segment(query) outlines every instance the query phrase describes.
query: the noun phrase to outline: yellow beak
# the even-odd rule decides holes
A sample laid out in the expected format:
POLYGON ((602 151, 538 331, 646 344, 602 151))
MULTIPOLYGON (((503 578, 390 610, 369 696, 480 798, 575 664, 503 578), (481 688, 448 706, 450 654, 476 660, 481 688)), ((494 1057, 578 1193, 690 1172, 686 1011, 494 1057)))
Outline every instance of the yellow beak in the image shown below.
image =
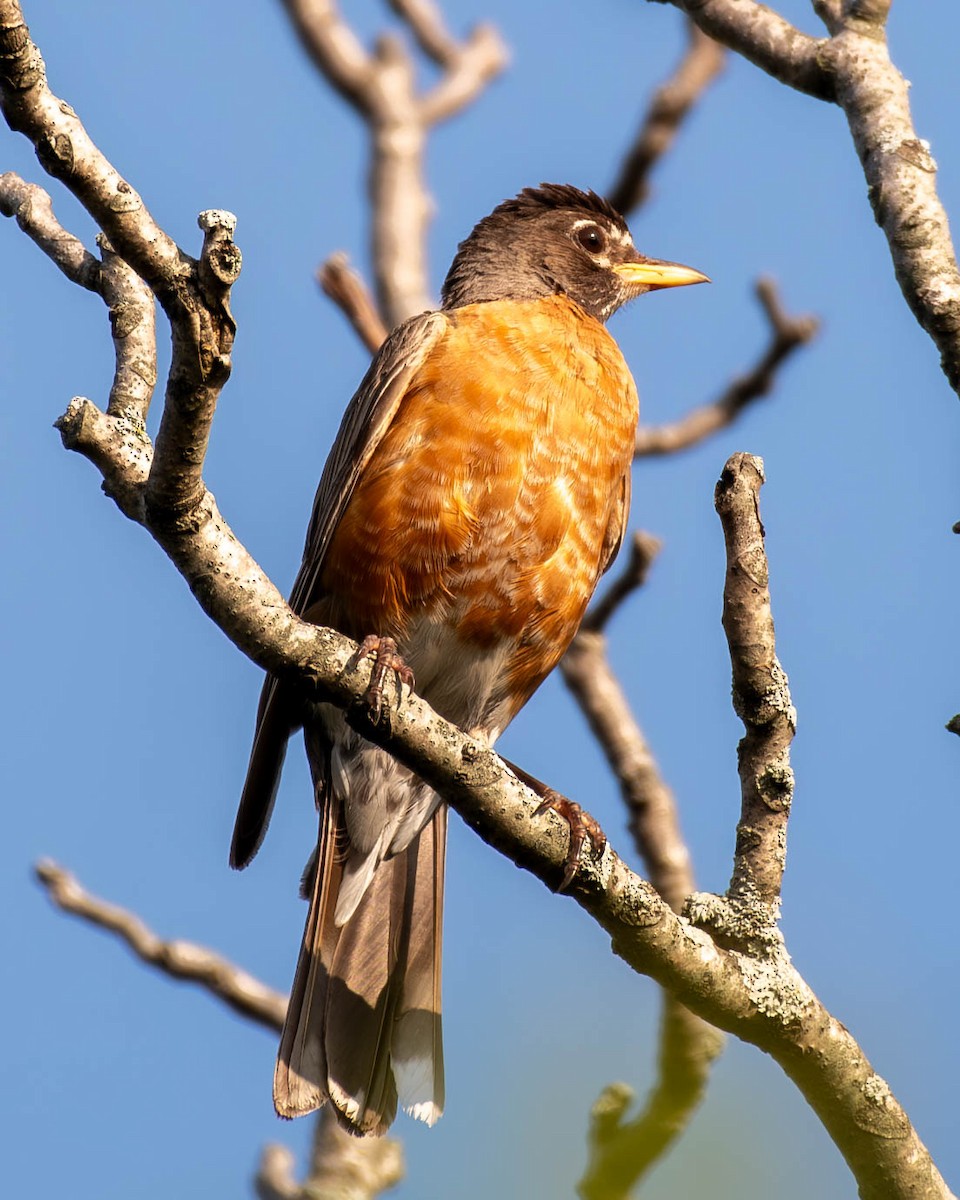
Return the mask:
POLYGON ((657 260, 648 259, 643 261, 631 261, 613 265, 612 269, 627 286, 650 290, 710 282, 710 278, 696 269, 676 263, 657 260))

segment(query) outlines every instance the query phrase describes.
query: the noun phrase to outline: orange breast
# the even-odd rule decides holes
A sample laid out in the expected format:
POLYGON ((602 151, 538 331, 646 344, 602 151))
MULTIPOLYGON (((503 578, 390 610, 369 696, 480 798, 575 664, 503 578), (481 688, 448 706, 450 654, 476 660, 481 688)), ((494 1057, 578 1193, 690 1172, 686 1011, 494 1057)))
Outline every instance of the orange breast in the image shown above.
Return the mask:
POLYGON ((516 644, 508 672, 525 699, 562 654, 576 629, 603 567, 602 554, 611 522, 619 519, 623 480, 632 458, 638 410, 636 389, 618 347, 602 325, 561 296, 545 301, 475 305, 449 313, 451 327, 411 383, 396 415, 356 487, 327 552, 322 583, 340 627, 357 638, 371 632, 396 636, 402 651, 406 630, 425 615, 455 622, 461 637, 477 645, 516 644))

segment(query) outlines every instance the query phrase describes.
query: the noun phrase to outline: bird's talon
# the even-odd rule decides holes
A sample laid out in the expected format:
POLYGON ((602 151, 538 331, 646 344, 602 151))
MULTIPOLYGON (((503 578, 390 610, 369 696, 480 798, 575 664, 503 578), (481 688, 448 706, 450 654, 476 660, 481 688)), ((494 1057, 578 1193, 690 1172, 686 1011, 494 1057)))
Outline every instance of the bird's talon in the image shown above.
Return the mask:
POLYGON ((368 635, 362 640, 355 658, 356 663, 372 655, 374 661, 369 684, 364 694, 363 701, 370 719, 375 725, 379 722, 383 708, 383 690, 388 672, 393 672, 397 683, 398 701, 402 698, 402 686, 405 682, 412 691, 414 684, 414 677, 412 669, 408 667, 397 650, 397 644, 393 638, 376 635, 368 635))
POLYGON ((585 840, 589 837, 593 856, 597 861, 601 858, 606 847, 606 837, 598 822, 579 805, 551 789, 547 789, 535 812, 538 816, 549 810, 553 810, 567 822, 569 829, 569 843, 562 876, 557 891, 565 891, 577 876, 580 855, 585 840))

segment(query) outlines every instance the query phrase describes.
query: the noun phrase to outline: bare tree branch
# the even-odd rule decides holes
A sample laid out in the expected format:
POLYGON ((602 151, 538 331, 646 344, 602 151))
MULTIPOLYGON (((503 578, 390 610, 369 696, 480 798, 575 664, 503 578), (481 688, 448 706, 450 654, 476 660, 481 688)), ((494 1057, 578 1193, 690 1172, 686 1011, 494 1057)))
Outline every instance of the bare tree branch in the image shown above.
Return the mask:
POLYGON ((63 228, 55 217, 49 194, 39 186, 27 182, 12 172, 0 175, 0 213, 7 217, 15 217, 20 228, 71 281, 89 290, 101 293, 101 262, 84 247, 80 239, 63 228))
POLYGON ((820 61, 821 42, 801 32, 772 9, 754 0, 652 0, 658 3, 671 3, 692 18, 703 31, 720 43, 734 50, 780 81, 820 99, 834 99, 831 72, 820 61))
POLYGON ((318 282, 326 295, 340 308, 363 343, 371 354, 375 353, 389 333, 378 313, 375 303, 359 273, 350 267, 347 255, 341 251, 329 257, 317 272, 318 282))
POLYGON ((688 44, 683 57, 672 75, 656 90, 635 141, 625 157, 618 177, 608 195, 610 202, 621 212, 625 214, 645 203, 650 191, 649 177, 654 166, 670 149, 681 126, 705 90, 724 67, 725 50, 712 38, 702 32, 696 24, 687 20, 688 44))
MULTIPOLYGON (((608 596, 589 615, 561 662, 562 677, 576 699, 619 784, 629 816, 629 827, 652 884, 665 901, 678 912, 695 887, 689 853, 680 830, 677 809, 672 793, 663 780, 653 756, 608 659, 605 639, 596 618, 608 608, 608 596)), ((636 534, 631 562, 609 592, 623 595, 627 581, 633 583, 648 566, 659 544, 648 534, 636 534)))
POLYGON ((660 426, 642 426, 638 429, 635 456, 640 457, 667 455, 693 447, 713 434, 732 424, 750 403, 769 394, 776 381, 777 371, 796 350, 814 337, 819 327, 818 318, 811 316, 792 317, 782 308, 774 281, 762 278, 756 285, 756 293, 770 324, 770 340, 760 359, 748 374, 734 380, 715 401, 692 410, 678 421, 660 426))
POLYGON ((155 305, 153 293, 126 261, 114 252, 105 234, 101 233, 96 238, 102 255, 102 269, 100 275, 100 293, 108 308, 115 351, 115 374, 108 401, 107 414, 112 417, 127 418, 135 425, 145 425, 157 378, 157 358, 155 324, 155 305))
POLYGON ((831 34, 836 32, 842 17, 843 0, 812 0, 814 11, 823 22, 831 34))
POLYGON ((181 515, 203 500, 202 463, 219 392, 230 374, 230 355, 235 327, 228 305, 228 288, 240 269, 239 253, 230 239, 234 217, 214 210, 200 217, 205 239, 200 263, 184 254, 153 220, 138 194, 125 182, 91 140, 73 109, 48 89, 42 57, 30 38, 17 0, 0 0, 0 108, 12 128, 28 135, 44 168, 69 188, 106 234, 110 247, 136 271, 160 301, 171 324, 173 355, 163 416, 142 501, 156 522, 175 524, 181 515))
POLYGON ((107 410, 111 416, 127 416, 135 423, 143 425, 156 381, 156 348, 153 294, 136 273, 114 253, 104 233, 97 238, 103 261, 88 252, 80 240, 63 228, 55 218, 49 193, 37 185, 28 183, 13 173, 0 174, 0 214, 15 217, 19 226, 71 281, 100 295, 108 306, 115 349, 116 367, 107 410))
POLYGON ((0 0, 0 108, 11 129, 25 134, 33 144, 42 167, 71 190, 126 259, 151 286, 155 293, 167 297, 190 271, 190 260, 185 261, 177 246, 154 221, 139 196, 93 144, 73 110, 51 93, 47 85, 43 60, 26 27, 18 0, 0 0))
POLYGON ((439 66, 449 66, 456 61, 461 51, 457 42, 445 27, 442 14, 438 6, 431 0, 388 0, 390 7, 408 26, 422 52, 439 66))
POLYGON ((127 910, 102 900, 86 892, 71 873, 48 859, 37 864, 34 874, 56 906, 120 937, 141 960, 173 978, 198 984, 240 1015, 276 1031, 282 1028, 287 1002, 286 996, 268 987, 214 952, 190 942, 162 940, 139 918, 127 910))
POLYGON ((848 0, 842 7, 834 0, 820 0, 814 6, 832 36, 818 41, 799 32, 774 11, 752 0, 655 0, 675 6, 690 16, 704 32, 746 57, 780 81, 819 98, 837 103, 844 110, 865 177, 874 216, 886 235, 898 283, 910 310, 940 350, 942 369, 951 387, 960 394, 960 277, 947 216, 936 190, 936 165, 927 142, 917 135, 910 109, 907 83, 890 60, 885 27, 891 0, 848 0))
POLYGON ((723 619, 733 670, 733 704, 747 731, 737 750, 742 792, 742 808, 729 895, 734 901, 766 906, 774 917, 778 914, 786 850, 786 829, 795 784, 788 751, 797 726, 787 678, 776 656, 763 525, 759 515, 759 491, 764 481, 762 459, 739 453, 728 460, 716 489, 716 507, 723 527, 727 556, 723 619))
POLYGON ((381 35, 373 54, 367 53, 340 14, 334 0, 282 0, 303 45, 323 76, 361 115, 370 128, 372 151, 369 188, 373 214, 372 253, 381 319, 389 329, 406 318, 431 307, 424 237, 432 206, 423 179, 423 155, 428 128, 463 108, 504 67, 507 55, 496 33, 488 27, 476 28, 461 45, 445 30, 437 8, 426 0, 398 0, 393 6, 407 23, 424 52, 443 68, 439 81, 423 95, 417 91, 413 60, 397 37, 381 35))
POLYGON ((645 585, 649 571, 662 546, 661 541, 654 535, 645 531, 635 531, 630 540, 630 552, 625 566, 613 580, 600 599, 593 602, 580 626, 580 633, 591 632, 602 633, 614 614, 628 597, 645 585))

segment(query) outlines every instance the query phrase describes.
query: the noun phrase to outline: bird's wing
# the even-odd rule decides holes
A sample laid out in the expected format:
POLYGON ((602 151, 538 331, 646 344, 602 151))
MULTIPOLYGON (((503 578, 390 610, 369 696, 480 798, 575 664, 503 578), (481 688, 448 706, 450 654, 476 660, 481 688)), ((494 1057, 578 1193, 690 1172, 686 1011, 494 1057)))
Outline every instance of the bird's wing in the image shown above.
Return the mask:
MULTIPOLYGON (((449 325, 443 312, 426 312, 398 326, 380 348, 346 410, 320 480, 307 533, 303 561, 289 600, 294 612, 301 614, 319 599, 319 583, 328 546, 360 476, 394 418, 411 381, 449 325)), ((237 815, 230 855, 231 866, 242 868, 254 857, 263 839, 273 809, 288 738, 300 724, 297 703, 275 677, 268 675, 261 694, 251 756, 237 815)))
POLYGON ((345 412, 336 439, 321 476, 307 533, 302 565, 291 594, 290 603, 295 612, 301 613, 318 599, 318 585, 327 548, 359 478, 393 419, 413 377, 448 328, 448 319, 441 311, 424 313, 400 325, 389 337, 378 352, 345 412))
POLYGON ((604 573, 610 568, 620 549, 624 538, 629 516, 632 486, 631 468, 629 464, 623 477, 617 503, 614 507, 606 531, 600 559, 600 574, 604 573))

